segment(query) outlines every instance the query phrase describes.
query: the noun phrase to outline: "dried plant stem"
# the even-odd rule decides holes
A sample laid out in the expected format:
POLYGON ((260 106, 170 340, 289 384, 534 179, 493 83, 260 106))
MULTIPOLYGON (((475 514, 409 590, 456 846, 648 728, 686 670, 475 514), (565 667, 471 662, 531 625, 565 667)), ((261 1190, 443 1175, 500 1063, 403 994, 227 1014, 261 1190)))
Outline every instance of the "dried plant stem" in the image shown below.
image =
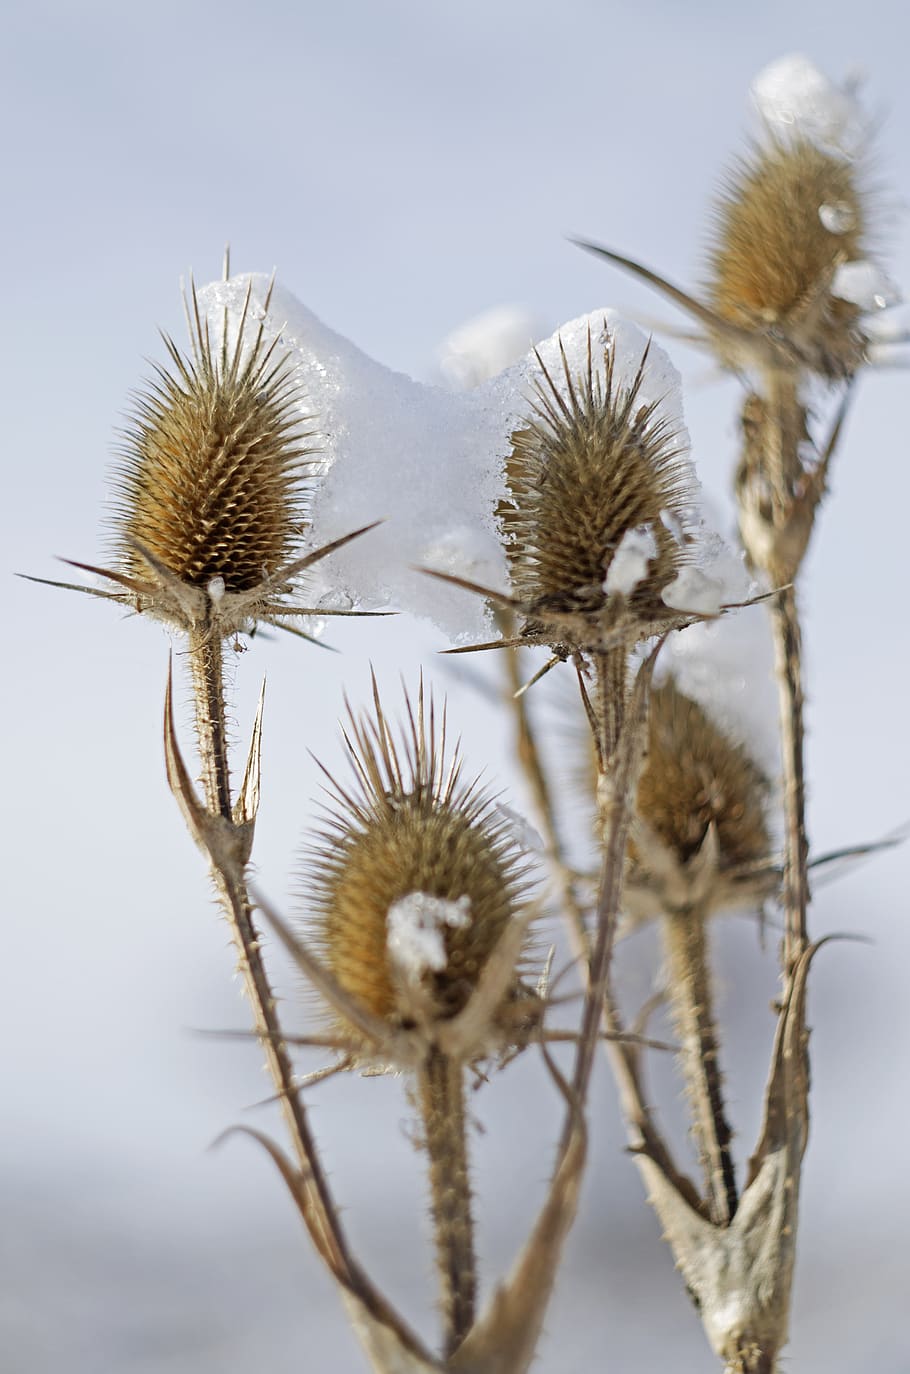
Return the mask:
POLYGON ((564 858, 564 847, 558 824, 551 786, 546 774, 529 708, 528 694, 520 691, 523 684, 520 648, 512 646, 506 649, 504 655, 507 676, 508 698, 515 724, 515 754, 528 784, 536 820, 542 831, 550 860, 557 872, 564 910, 572 930, 577 953, 588 953, 584 914, 569 867, 564 858))
POLYGON ((662 924, 668 976, 667 983, 674 1021, 681 1048, 679 1062, 691 1103, 693 1131, 703 1171, 710 1219, 717 1225, 728 1225, 736 1211, 738 1200, 733 1161, 730 1146, 732 1133, 726 1117, 719 1060, 719 1044, 714 1018, 706 922, 702 912, 692 910, 665 915, 662 924))
POLYGON ((582 1015, 572 1089, 579 1104, 585 1102, 608 991, 611 958, 622 894, 627 844, 645 736, 649 690, 657 653, 656 648, 639 670, 632 693, 626 692, 626 655, 598 655, 595 659, 596 698, 601 708, 602 755, 609 762, 609 772, 602 771, 598 785, 598 800, 604 836, 600 884, 587 969, 587 991, 582 1015))
POLYGON ((624 720, 626 691, 627 655, 624 650, 598 654, 595 659, 596 711, 600 727, 597 744, 601 765, 601 771, 605 773, 611 769, 623 726, 624 720))
POLYGON ((208 811, 231 822, 232 811, 224 697, 222 643, 208 628, 189 633, 188 655, 192 678, 197 731, 202 767, 202 781, 208 811))
POLYGON ((785 558, 770 556, 766 570, 772 581, 782 587, 770 604, 778 692, 784 790, 785 844, 784 904, 785 916, 784 969, 790 977, 807 944, 807 911, 809 899, 805 780, 801 629, 794 584, 814 522, 815 502, 803 506, 798 495, 802 468, 800 446, 807 434, 806 411, 800 395, 803 378, 797 373, 777 371, 765 378, 771 422, 765 427, 765 465, 769 478, 777 529, 794 531, 795 540, 780 539, 785 558))
POLYGON ((475 1312, 476 1276, 473 1221, 467 1151, 467 1126, 464 1089, 464 1070, 459 1062, 433 1048, 418 1072, 418 1094, 429 1166, 432 1214, 441 1287, 444 1325, 444 1354, 447 1359, 459 1346, 473 1325, 475 1312))
MULTIPOLYGON (((221 846, 218 853, 209 850, 215 884, 234 937, 239 967, 271 1075, 280 1099, 307 1193, 312 1203, 308 1220, 316 1228, 322 1253, 338 1276, 354 1284, 356 1271, 348 1254, 295 1082, 293 1069, 281 1031, 274 998, 261 955, 260 936, 254 922, 245 879, 245 863, 231 846, 221 846)), ((188 653, 190 661, 203 785, 208 812, 233 826, 223 675, 223 643, 206 625, 189 633, 188 653)))
POLYGON ((789 511, 793 495, 803 471, 799 447, 807 437, 805 406, 801 397, 802 376, 798 371, 775 369, 767 372, 764 381, 769 423, 764 427, 762 462, 763 470, 770 485, 778 512, 789 511))
POLYGON ((807 916, 809 897, 804 740, 801 633, 795 588, 791 586, 779 591, 771 604, 771 616, 779 697, 784 793, 785 843, 784 903, 785 907, 785 967, 789 976, 808 945, 807 916))

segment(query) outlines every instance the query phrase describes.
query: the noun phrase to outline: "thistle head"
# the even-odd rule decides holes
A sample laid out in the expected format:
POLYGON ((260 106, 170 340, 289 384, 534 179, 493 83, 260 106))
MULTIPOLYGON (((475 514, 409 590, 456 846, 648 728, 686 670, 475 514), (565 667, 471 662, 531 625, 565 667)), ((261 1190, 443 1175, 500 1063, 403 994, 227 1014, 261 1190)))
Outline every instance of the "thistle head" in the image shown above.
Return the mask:
POLYGON ((633 641, 671 623, 672 615, 660 597, 687 560, 686 524, 693 483, 681 438, 656 399, 646 403, 642 397, 650 345, 646 345, 629 383, 620 382, 616 367, 615 336, 605 327, 602 365, 595 365, 589 330, 585 370, 573 377, 561 344, 562 387, 539 358, 542 375, 536 386, 532 413, 512 437, 513 448, 505 466, 509 500, 500 508, 514 595, 525 613, 525 637, 569 652, 603 647, 621 637, 633 641))
MULTIPOLYGON (((776 339, 794 364, 833 380, 851 375, 863 360, 866 344, 864 316, 882 302, 873 292, 868 302, 856 288, 878 272, 868 260, 870 207, 858 152, 864 140, 857 131, 847 138, 847 124, 859 125, 858 111, 851 97, 831 84, 802 58, 783 59, 762 72, 752 88, 765 123, 762 135, 731 170, 716 205, 706 284, 707 300, 718 317, 740 330, 776 339)), ((719 351, 736 354, 738 343, 717 335, 719 351)))
POLYGON ((770 781, 744 746, 731 738, 696 701, 684 694, 670 676, 651 693, 646 758, 639 780, 630 853, 629 885, 633 904, 641 904, 649 893, 661 911, 698 905, 712 909, 756 896, 755 877, 767 868, 772 850, 768 813, 770 781))
MULTIPOLYGON (((426 701, 421 683, 415 710, 407 699, 407 722, 396 742, 376 694, 373 715, 350 718, 345 740, 355 784, 347 789, 333 780, 327 826, 312 846, 306 876, 306 897, 313 942, 343 992, 392 1031, 431 1030, 433 1025, 454 1018, 465 1009, 511 925, 522 917, 527 869, 508 818, 475 781, 464 783, 457 749, 447 752, 445 717, 437 724, 432 699, 426 701)), ((514 962, 502 981, 502 993, 492 1019, 491 1039, 508 1038, 519 987, 514 962)))
POLYGON ((233 633, 273 606, 290 587, 289 573, 303 528, 309 435, 301 428, 299 395, 287 360, 249 317, 249 293, 236 331, 229 331, 227 315, 215 332, 201 316, 192 286, 187 304, 192 349, 185 355, 164 335, 170 365, 157 367, 155 379, 137 396, 121 448, 112 525, 117 580, 131 591, 137 608, 188 629, 203 622, 216 624, 222 635, 233 633))

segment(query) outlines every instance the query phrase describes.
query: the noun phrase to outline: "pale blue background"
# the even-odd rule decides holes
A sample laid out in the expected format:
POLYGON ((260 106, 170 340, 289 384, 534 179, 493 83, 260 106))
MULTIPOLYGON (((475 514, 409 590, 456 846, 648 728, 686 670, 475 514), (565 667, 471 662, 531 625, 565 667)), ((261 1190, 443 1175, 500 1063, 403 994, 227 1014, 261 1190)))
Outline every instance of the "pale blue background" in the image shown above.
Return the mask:
MULTIPOLYGON (((164 783, 159 729, 168 644, 158 628, 11 578, 16 569, 57 576, 52 554, 98 558, 105 475, 118 418, 158 348, 156 323, 180 332, 179 274, 217 275, 226 238, 238 270, 271 269, 328 323, 386 364, 429 378, 438 341, 468 315, 513 300, 555 324, 607 302, 670 318, 655 299, 565 243, 566 232, 586 233, 637 254, 679 281, 697 281, 710 194, 747 125, 746 88, 757 68, 785 51, 803 50, 835 79, 863 66, 871 104, 884 114, 873 171, 891 274, 910 289, 907 219, 895 213, 910 187, 906 12, 898 3, 660 4, 417 3, 72 5, 34 2, 7 7, 2 34, 3 262, 4 775, 5 927, 0 965, 3 1077, 0 1093, 0 1336, 10 1374, 228 1374, 364 1368, 337 1301, 267 1161, 241 1141, 206 1154, 218 1133, 267 1093, 255 1049, 193 1037, 190 1027, 245 1026, 222 926, 164 783)), ((834 947, 819 961, 813 996, 814 1109, 789 1366, 803 1374, 905 1373, 906 1352, 908 855, 897 852, 819 894, 814 929, 867 931, 875 945, 834 947)), ((907 817, 908 384, 905 372, 863 378, 807 580, 812 837, 821 848, 883 834, 907 817)), ((599 1369, 701 1371, 714 1367, 628 1160, 605 1072, 595 1115, 595 1156, 538 1368, 563 1374, 599 1369)), ((306 745, 333 761, 342 682, 362 698, 371 655, 391 686, 441 645, 431 630, 402 621, 338 630, 339 659, 290 641, 257 645, 239 666, 238 734, 246 735, 261 672, 269 671, 263 808, 256 850, 265 887, 283 902, 317 783, 306 745)), ((355 1239, 410 1314, 431 1313, 416 1157, 401 1132, 411 1110, 392 1083, 346 1081, 319 1090, 313 1116, 355 1239)), ((523 1232, 552 1156, 556 1106, 531 1059, 478 1101, 488 1132, 477 1144, 489 1274, 500 1273, 523 1232)), ((724 931, 721 963, 729 1005, 744 1001, 735 1040, 747 1060, 734 1089, 745 1149, 753 1140, 771 983, 750 929, 724 931), (761 965, 769 986, 757 993, 748 971, 761 965)), ((709 379, 705 360, 678 349, 699 471, 722 491, 735 453, 736 385, 709 379)), ((501 734, 476 696, 460 698, 468 754, 505 777, 501 734)))

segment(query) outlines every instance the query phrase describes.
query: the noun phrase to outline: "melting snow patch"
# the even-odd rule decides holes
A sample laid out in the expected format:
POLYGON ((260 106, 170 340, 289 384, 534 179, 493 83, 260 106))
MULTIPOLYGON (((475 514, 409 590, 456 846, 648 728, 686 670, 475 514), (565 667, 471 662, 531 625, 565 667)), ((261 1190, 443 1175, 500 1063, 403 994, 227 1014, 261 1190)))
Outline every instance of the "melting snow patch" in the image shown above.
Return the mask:
POLYGON ((603 586, 607 595, 621 594, 627 596, 647 577, 650 563, 657 555, 657 543, 653 532, 649 525, 643 525, 626 531, 619 543, 609 567, 603 586))
POLYGON ((665 605, 672 609, 709 616, 718 615, 725 598, 724 588, 721 581, 705 573, 697 567, 684 567, 673 580, 663 589, 661 596, 665 605))
POLYGON ((897 304, 901 298, 898 290, 881 269, 868 260, 857 260, 841 264, 836 270, 831 288, 831 294, 856 305, 864 312, 871 313, 897 304))
POLYGON ((792 54, 773 61, 757 75, 752 84, 752 98, 769 130, 778 138, 805 138, 828 150, 852 157, 860 150, 868 135, 869 121, 850 86, 841 87, 830 81, 804 55, 792 54))
POLYGON ((428 970, 439 971, 445 968, 447 962, 444 937, 445 928, 466 927, 470 922, 470 898, 466 896, 453 900, 439 898, 420 892, 414 892, 395 902, 389 907, 387 918, 387 947, 390 958, 409 979, 418 980, 428 970))

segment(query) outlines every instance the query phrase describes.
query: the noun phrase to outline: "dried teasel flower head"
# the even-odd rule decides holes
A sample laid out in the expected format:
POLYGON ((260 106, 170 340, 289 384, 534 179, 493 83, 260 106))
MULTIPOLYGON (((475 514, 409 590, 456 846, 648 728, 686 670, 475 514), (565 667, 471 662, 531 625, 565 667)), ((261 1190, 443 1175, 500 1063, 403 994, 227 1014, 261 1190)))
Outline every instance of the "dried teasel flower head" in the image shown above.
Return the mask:
POLYGON ((688 524, 695 485, 684 439, 658 398, 645 399, 651 345, 646 342, 627 381, 617 365, 615 331, 605 322, 597 362, 589 328, 585 367, 574 377, 560 340, 561 378, 554 374, 537 354, 541 369, 531 414, 512 435, 512 450, 506 462, 507 500, 500 509, 514 597, 525 615, 524 638, 530 643, 547 643, 562 655, 635 641, 679 619, 661 597, 689 560, 688 524))
MULTIPOLYGON (((464 783, 458 749, 447 750, 445 714, 439 722, 421 683, 415 707, 406 696, 407 722, 395 741, 374 685, 373 714, 350 717, 345 741, 355 781, 348 789, 332 778, 327 826, 310 849, 304 888, 313 947, 341 990, 355 1007, 386 1025, 391 1033, 415 1031, 425 1044, 432 1043, 441 1027, 468 1012, 484 981, 485 1022, 462 1046, 463 1057, 473 1059, 514 1042, 521 1026, 539 1014, 517 974, 529 910, 526 897, 529 866, 509 815, 474 781, 464 783)), ((357 1025, 345 1024, 343 1030, 357 1040, 357 1025)), ((336 1004, 333 1014, 344 1023, 344 1007, 336 1004)))
POLYGON ((744 745, 736 741, 668 675, 651 693, 646 757, 637 788, 626 897, 632 915, 638 918, 696 908, 703 913, 759 902, 767 893, 774 874, 769 819, 770 785, 768 777, 744 745))
POLYGON ((714 334, 714 342, 726 363, 736 366, 754 361, 742 344, 742 331, 773 344, 773 355, 832 380, 850 376, 864 360, 867 341, 864 325, 869 312, 890 303, 890 287, 869 258, 870 205, 861 158, 867 127, 851 94, 832 85, 803 58, 783 58, 760 74, 752 89, 764 124, 762 135, 732 169, 716 205, 705 297, 715 315, 735 329, 714 334))
POLYGON ((312 448, 301 418, 301 404, 293 373, 275 340, 265 343, 262 327, 251 319, 249 292, 237 328, 229 329, 228 316, 213 324, 201 314, 192 284, 186 302, 192 349, 186 355, 165 335, 170 366, 156 366, 156 378, 138 395, 121 448, 112 525, 116 570, 110 573, 138 609, 188 629, 206 624, 226 636, 279 609, 301 560, 295 564, 306 509, 304 481, 312 448))

